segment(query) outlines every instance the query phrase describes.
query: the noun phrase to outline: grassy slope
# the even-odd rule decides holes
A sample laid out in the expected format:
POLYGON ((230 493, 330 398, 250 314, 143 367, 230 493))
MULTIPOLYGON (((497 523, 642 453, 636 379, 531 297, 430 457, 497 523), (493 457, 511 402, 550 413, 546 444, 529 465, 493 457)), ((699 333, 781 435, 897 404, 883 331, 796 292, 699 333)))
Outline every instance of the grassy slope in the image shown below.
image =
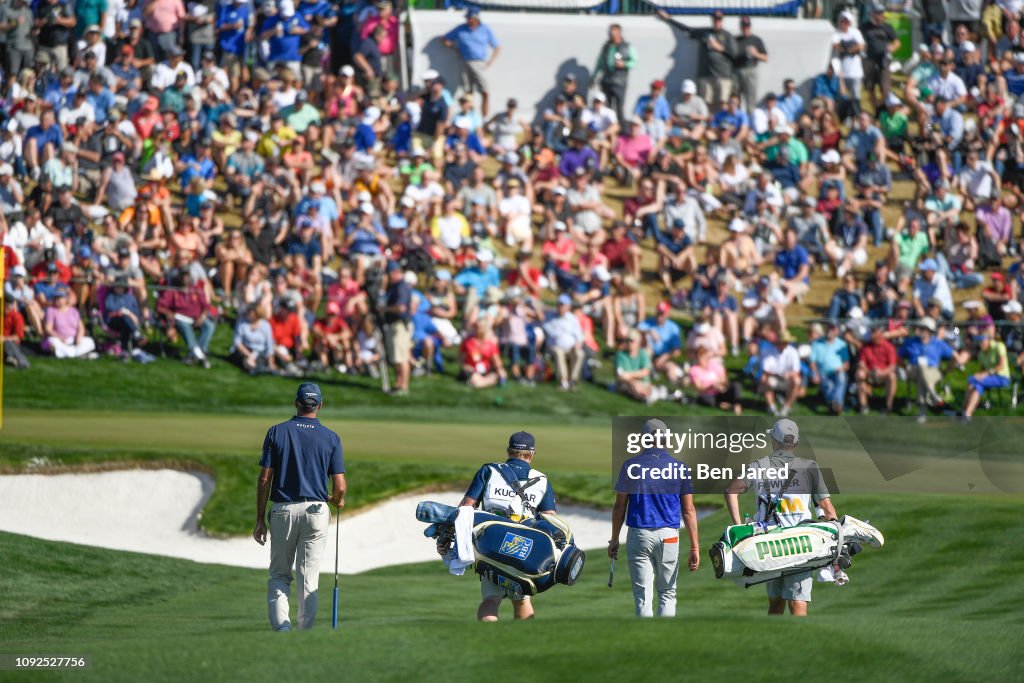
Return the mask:
MULTIPOLYGON (((887 547, 858 556, 847 587, 816 586, 811 619, 766 621, 763 593, 716 582, 709 567, 680 579, 680 618, 670 622, 638 622, 633 619, 625 566, 621 566, 615 590, 605 588, 607 561, 592 554, 581 585, 557 588, 536 599, 540 618, 532 623, 483 627, 472 622, 477 596, 474 579, 448 577, 438 564, 392 568, 343 579, 341 631, 329 631, 330 581, 324 578, 318 631, 282 636, 267 632, 263 607, 264 573, 80 547, 0 534, 0 548, 7 564, 20 570, 0 573, 0 639, 6 652, 56 652, 92 655, 92 675, 74 674, 74 680, 254 680, 343 677, 347 680, 477 680, 493 672, 515 673, 533 680, 670 680, 687 671, 702 680, 776 680, 780 677, 808 679, 922 681, 1016 680, 1022 675, 1017 650, 1024 631, 1024 586, 1017 575, 1024 549, 1007 541, 1024 535, 1018 500, 911 497, 843 497, 839 509, 870 517, 887 534, 887 547), (515 640, 514 648, 494 650, 515 640)), ((719 513, 701 523, 704 547, 717 536, 725 518, 719 513)), ((32 674, 33 680, 58 680, 60 675, 32 674)))

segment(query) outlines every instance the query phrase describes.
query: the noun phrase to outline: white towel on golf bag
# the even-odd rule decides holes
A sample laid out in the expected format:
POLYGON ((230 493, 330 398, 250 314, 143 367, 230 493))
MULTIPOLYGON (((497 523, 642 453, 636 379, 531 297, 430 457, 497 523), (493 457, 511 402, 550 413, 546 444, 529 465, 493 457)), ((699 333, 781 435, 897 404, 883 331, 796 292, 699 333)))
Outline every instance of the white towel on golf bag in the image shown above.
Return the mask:
POLYGON ((466 567, 471 566, 475 561, 475 555, 473 547, 473 528, 475 509, 469 506, 460 506, 454 523, 455 531, 455 547, 445 556, 444 561, 451 574, 460 576, 464 574, 466 567))
POLYGON ((816 577, 816 581, 832 583, 837 586, 842 586, 849 582, 849 577, 841 568, 834 564, 819 568, 816 577))

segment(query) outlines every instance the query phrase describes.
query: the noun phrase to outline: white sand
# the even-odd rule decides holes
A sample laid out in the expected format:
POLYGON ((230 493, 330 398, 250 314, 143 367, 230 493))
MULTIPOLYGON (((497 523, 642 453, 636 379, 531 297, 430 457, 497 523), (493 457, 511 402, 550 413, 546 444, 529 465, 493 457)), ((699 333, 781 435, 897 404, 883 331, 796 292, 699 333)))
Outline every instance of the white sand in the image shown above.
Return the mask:
MULTIPOLYGON (((83 474, 34 475, 0 475, 0 530, 51 540, 193 560, 198 562, 252 568, 267 568, 269 561, 269 544, 262 548, 251 537, 211 538, 196 529, 199 516, 215 485, 212 478, 203 474, 178 471, 140 469, 83 474)), ((415 505, 425 498, 455 505, 461 498, 462 490, 398 496, 364 511, 342 514, 340 566, 341 573, 356 573, 390 565, 438 560, 432 541, 422 536, 425 525, 414 518, 415 505)), ((578 545, 584 549, 605 548, 610 528, 610 513, 564 505, 560 514, 572 527, 578 545)), ((334 572, 334 523, 321 569, 326 573, 334 572)))

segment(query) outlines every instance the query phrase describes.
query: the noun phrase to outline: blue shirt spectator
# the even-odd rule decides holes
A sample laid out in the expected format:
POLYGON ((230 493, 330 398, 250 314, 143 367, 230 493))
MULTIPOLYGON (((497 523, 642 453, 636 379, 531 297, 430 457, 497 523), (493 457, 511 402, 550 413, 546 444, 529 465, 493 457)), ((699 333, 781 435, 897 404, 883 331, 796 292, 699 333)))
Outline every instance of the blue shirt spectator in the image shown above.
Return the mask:
POLYGON ((909 337, 900 348, 899 354, 913 365, 923 362, 930 367, 939 367, 943 361, 954 358, 953 350, 948 343, 929 334, 928 342, 919 336, 909 337))
POLYGON ((473 288, 479 296, 483 297, 489 287, 500 287, 500 273, 497 267, 492 264, 484 266, 482 264, 469 267, 463 270, 456 275, 454 279, 455 284, 467 289, 473 288))
POLYGON ((795 90, 784 93, 777 101, 778 108, 785 113, 789 121, 794 122, 798 121, 800 116, 804 110, 804 98, 795 90))
POLYGON ((300 16, 283 17, 280 13, 266 19, 261 28, 261 34, 271 30, 275 31, 268 40, 268 61, 272 64, 278 62, 299 62, 301 58, 299 51, 301 40, 301 35, 291 33, 296 27, 308 31, 311 26, 300 16), (277 35, 276 30, 279 25, 284 35, 277 35))
POLYGON ((652 332, 648 336, 651 346, 652 355, 656 357, 671 353, 682 348, 681 330, 676 322, 664 315, 664 320, 659 322, 658 317, 663 317, 660 315, 656 317, 650 318, 640 323, 637 328, 642 332, 652 332))
POLYGON ((229 4, 219 4, 216 26, 218 32, 218 43, 223 53, 239 56, 243 54, 246 46, 245 37, 246 29, 251 25, 251 16, 249 6, 242 0, 234 0, 229 4))
POLYGON ((850 355, 848 346, 844 340, 838 337, 830 340, 825 336, 814 341, 811 345, 811 361, 816 364, 819 372, 823 374, 831 374, 842 370, 844 364, 850 362, 850 355))
MULTIPOLYGON (((808 253, 802 245, 797 244, 791 249, 780 249, 777 253, 774 262, 776 267, 781 271, 783 278, 789 280, 797 276, 803 266, 809 264, 809 258, 808 253)), ((804 278, 805 283, 809 281, 809 278, 804 278)))
POLYGON ((635 107, 634 112, 637 116, 642 116, 647 106, 652 106, 655 117, 666 122, 671 116, 671 107, 666 97, 662 93, 655 97, 650 94, 640 96, 635 107))
POLYGON ((498 48, 500 44, 489 27, 482 23, 478 23, 475 28, 467 22, 450 31, 444 38, 454 44, 465 61, 485 61, 489 58, 491 50, 498 48))

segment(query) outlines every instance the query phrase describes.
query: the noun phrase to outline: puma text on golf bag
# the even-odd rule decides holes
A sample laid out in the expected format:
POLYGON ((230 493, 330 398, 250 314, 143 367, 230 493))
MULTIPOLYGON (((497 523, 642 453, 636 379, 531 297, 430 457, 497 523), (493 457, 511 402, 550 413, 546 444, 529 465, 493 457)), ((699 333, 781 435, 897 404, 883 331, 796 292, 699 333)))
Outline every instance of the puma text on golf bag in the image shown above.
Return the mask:
POLYGON ((728 526, 719 542, 713 545, 709 552, 716 578, 731 578, 739 585, 746 587, 766 582, 779 577, 835 565, 846 570, 852 563, 851 556, 861 551, 863 542, 879 549, 885 541, 880 531, 866 523, 847 515, 836 521, 806 521, 798 525, 789 527, 749 524, 728 526))
MULTIPOLYGON (((505 589, 507 595, 515 599, 544 592, 556 584, 573 585, 581 573, 585 560, 585 553, 574 545, 571 529, 554 514, 545 514, 538 518, 515 522, 498 515, 476 511, 473 518, 473 545, 476 556, 474 568, 483 578, 505 589)), ((417 507, 416 516, 419 521, 431 523, 424 535, 438 540, 440 546, 451 546, 454 542, 454 521, 459 508, 431 502, 421 502, 417 507)))

